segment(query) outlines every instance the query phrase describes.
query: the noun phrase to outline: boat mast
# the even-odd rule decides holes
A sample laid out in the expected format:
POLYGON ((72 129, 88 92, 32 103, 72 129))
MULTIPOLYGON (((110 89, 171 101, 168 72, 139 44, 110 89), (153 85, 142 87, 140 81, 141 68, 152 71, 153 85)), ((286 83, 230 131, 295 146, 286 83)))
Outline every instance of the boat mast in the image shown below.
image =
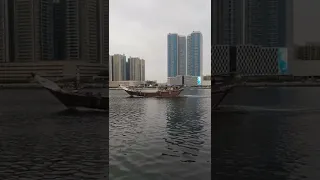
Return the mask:
POLYGON ((78 71, 80 71, 79 68, 80 67, 77 67, 76 72, 76 89, 79 89, 80 85, 80 72, 78 71))

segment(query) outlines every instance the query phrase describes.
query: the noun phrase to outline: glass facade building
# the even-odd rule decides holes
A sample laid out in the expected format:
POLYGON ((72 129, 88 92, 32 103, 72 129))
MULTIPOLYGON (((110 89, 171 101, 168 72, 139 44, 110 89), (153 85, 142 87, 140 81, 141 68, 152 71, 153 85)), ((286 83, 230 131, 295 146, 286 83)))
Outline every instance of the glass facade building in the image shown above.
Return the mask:
POLYGON ((187 38, 187 75, 192 76, 202 76, 202 62, 203 54, 202 56, 203 50, 203 38, 201 32, 197 32, 193 31, 187 38))
POLYGON ((167 76, 169 77, 173 77, 177 76, 178 73, 177 69, 178 71, 178 34, 168 34, 167 39, 167 68, 168 72, 167 76))

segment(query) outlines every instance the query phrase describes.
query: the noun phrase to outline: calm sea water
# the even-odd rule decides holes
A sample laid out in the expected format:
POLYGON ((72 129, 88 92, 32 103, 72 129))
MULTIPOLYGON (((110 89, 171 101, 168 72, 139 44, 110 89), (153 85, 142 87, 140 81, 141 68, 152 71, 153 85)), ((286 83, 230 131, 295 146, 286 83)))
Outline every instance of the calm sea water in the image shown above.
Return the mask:
POLYGON ((110 156, 110 179, 133 180, 149 180, 151 179, 168 180, 172 179, 177 180, 207 180, 211 179, 211 111, 210 90, 193 90, 184 92, 185 96, 180 98, 168 99, 146 98, 128 98, 124 91, 110 91, 110 156))
POLYGON ((213 113, 212 125, 213 123, 212 136, 213 140, 212 147, 212 169, 213 179, 242 179, 246 180, 255 179, 263 180, 278 179, 302 179, 315 180, 320 179, 320 162, 320 143, 319 139, 320 117, 320 102, 319 98, 320 88, 255 88, 253 89, 238 89, 225 100, 224 105, 219 113, 213 113))
POLYGON ((82 179, 107 179, 108 175, 108 168, 107 164, 108 152, 108 126, 107 113, 96 112, 92 111, 83 111, 75 112, 65 111, 65 108, 53 97, 46 91, 38 89, 30 90, 0 90, 0 179, 6 180, 13 179, 30 179, 35 180, 64 179, 73 179, 77 180, 82 179))
POLYGON ((210 102, 210 90, 197 90, 186 92, 187 96, 175 99, 159 99, 129 98, 121 91, 110 91, 110 124, 107 120, 108 113, 94 111, 66 111, 64 107, 47 92, 42 90, 0 90, 0 179, 108 179, 107 159, 110 158, 109 179, 142 179, 222 179, 320 179, 320 163, 320 143, 318 139, 320 110, 320 102, 318 98, 320 88, 253 88, 251 89, 237 89, 225 99, 219 111, 212 112, 213 119, 211 121, 210 102))

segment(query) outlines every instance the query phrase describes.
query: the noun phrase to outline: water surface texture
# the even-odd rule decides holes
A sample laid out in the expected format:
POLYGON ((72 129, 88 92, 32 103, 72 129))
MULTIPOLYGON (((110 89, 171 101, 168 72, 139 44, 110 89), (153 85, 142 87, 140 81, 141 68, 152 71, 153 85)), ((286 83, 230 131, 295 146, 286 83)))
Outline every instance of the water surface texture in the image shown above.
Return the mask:
POLYGON ((296 180, 306 179, 311 180, 320 179, 320 143, 319 139, 320 117, 320 103, 319 99, 320 89, 316 88, 245 88, 241 89, 237 89, 225 99, 224 104, 219 112, 213 112, 212 127, 212 178, 215 179, 268 180, 273 179, 296 180))
POLYGON ((109 128, 110 132, 110 172, 109 177, 113 180, 148 180, 152 179, 159 180, 207 180, 211 179, 211 110, 210 90, 191 90, 184 92, 185 96, 178 98, 128 98, 124 91, 110 90, 110 124, 109 128))
POLYGON ((6 180, 21 179, 43 180, 58 179, 73 179, 77 180, 82 179, 86 180, 107 179, 108 171, 107 161, 108 157, 108 124, 107 113, 92 111, 66 111, 64 106, 59 103, 51 94, 44 90, 39 89, 23 90, 17 90, 0 90, 0 179, 6 180))

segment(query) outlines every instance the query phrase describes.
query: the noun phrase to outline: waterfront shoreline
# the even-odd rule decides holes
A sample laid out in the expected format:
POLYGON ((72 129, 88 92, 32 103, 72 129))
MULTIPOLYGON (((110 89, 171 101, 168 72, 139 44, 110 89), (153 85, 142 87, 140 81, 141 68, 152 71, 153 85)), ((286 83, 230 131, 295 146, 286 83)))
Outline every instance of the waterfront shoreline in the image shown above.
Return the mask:
POLYGON ((297 82, 293 82, 285 83, 283 82, 279 83, 271 82, 249 82, 251 83, 246 83, 238 85, 238 87, 320 87, 320 83, 311 83, 297 82))
MULTIPOLYGON (((320 87, 320 82, 246 82, 248 83, 243 83, 236 86, 238 87, 320 87)), ((40 89, 43 87, 38 84, 34 83, 25 83, 23 84, 0 84, 0 89, 40 89)), ((103 89, 108 89, 105 87, 96 86, 92 85, 89 85, 84 89, 96 88, 103 89)), ((189 87, 192 89, 211 89, 211 87, 189 87)), ((110 86, 109 90, 122 90, 121 88, 111 87, 110 86)))

